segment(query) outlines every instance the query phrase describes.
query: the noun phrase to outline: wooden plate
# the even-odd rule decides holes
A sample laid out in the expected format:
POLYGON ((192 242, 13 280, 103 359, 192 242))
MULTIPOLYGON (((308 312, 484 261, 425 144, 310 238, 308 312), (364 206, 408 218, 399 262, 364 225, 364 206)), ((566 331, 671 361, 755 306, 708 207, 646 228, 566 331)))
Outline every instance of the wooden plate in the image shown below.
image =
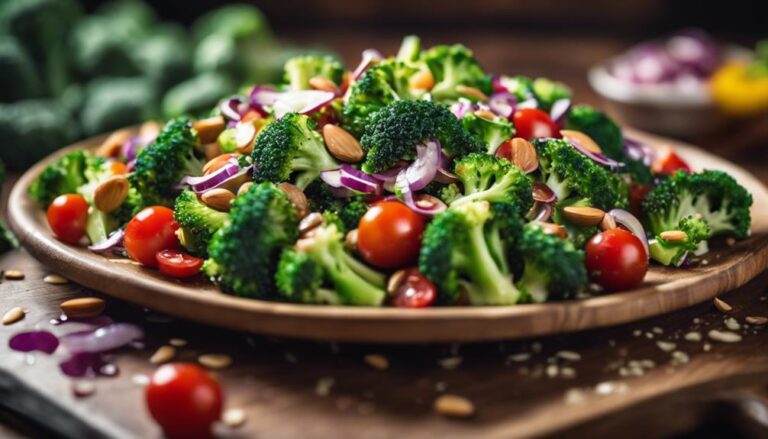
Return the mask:
POLYGON ((576 331, 625 323, 683 308, 712 298, 718 294, 744 284, 768 266, 768 190, 755 178, 739 167, 691 146, 637 132, 629 133, 657 148, 671 146, 695 168, 721 169, 730 173, 752 192, 754 199, 752 237, 733 246, 720 245, 706 256, 708 264, 683 270, 652 267, 643 286, 630 291, 575 301, 502 307, 461 307, 412 310, 389 308, 362 308, 285 304, 238 298, 222 294, 213 285, 203 282, 177 282, 123 260, 113 260, 91 253, 84 247, 64 245, 52 237, 43 212, 27 195, 29 186, 46 165, 70 149, 96 146, 102 138, 89 139, 58 152, 34 166, 19 181, 10 194, 8 213, 11 226, 29 252, 59 273, 87 287, 172 315, 228 328, 274 335, 323 340, 386 343, 463 342, 521 338, 576 331))

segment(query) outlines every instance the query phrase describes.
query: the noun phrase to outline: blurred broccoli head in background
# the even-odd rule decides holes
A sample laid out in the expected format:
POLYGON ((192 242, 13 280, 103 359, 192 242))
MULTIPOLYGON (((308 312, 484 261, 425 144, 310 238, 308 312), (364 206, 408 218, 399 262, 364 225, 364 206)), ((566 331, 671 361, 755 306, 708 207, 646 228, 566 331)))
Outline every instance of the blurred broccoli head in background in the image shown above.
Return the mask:
POLYGON ((95 80, 88 84, 86 89, 81 121, 84 134, 91 135, 115 129, 154 117, 157 113, 156 101, 157 97, 155 87, 149 79, 139 77, 133 78, 111 78, 104 77, 95 80))

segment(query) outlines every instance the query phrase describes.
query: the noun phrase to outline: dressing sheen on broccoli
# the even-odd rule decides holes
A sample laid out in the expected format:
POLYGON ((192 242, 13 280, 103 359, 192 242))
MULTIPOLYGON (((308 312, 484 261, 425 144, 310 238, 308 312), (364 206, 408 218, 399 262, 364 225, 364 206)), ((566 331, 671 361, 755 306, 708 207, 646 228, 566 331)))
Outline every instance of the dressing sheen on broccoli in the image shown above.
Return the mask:
POLYGON ((481 153, 472 153, 455 163, 455 172, 463 187, 463 194, 449 202, 451 206, 458 206, 478 201, 497 202, 515 202, 522 212, 527 212, 533 205, 531 182, 527 176, 517 167, 505 159, 481 153))
POLYGON ((222 212, 209 207, 200 201, 195 193, 189 190, 184 190, 176 199, 174 206, 174 218, 180 226, 177 234, 182 245, 194 255, 206 257, 209 243, 213 236, 225 223, 229 217, 228 213, 222 212))
POLYGON ((285 250, 280 260, 276 277, 276 283, 281 293, 290 300, 305 303, 323 303, 362 306, 380 306, 386 296, 385 288, 386 282, 385 276, 370 268, 350 255, 344 248, 344 235, 338 230, 337 225, 326 220, 325 224, 317 227, 310 236, 300 239, 293 249, 285 250))
POLYGON ((400 160, 413 161, 416 157, 416 145, 435 137, 440 142, 445 152, 455 158, 460 158, 472 152, 482 152, 486 148, 467 133, 453 114, 446 108, 438 104, 428 101, 399 100, 385 107, 373 114, 370 118, 360 142, 367 154, 361 169, 368 173, 380 172, 391 168, 400 160))
POLYGON ((664 265, 677 265, 683 261, 686 255, 690 252, 695 252, 701 245, 706 244, 706 240, 709 238, 710 230, 706 220, 690 217, 681 219, 675 230, 685 232, 686 236, 685 240, 681 241, 668 241, 659 236, 649 242, 650 257, 656 261, 664 265))
POLYGON ((705 221, 709 227, 709 237, 724 234, 731 234, 738 239, 747 239, 750 229, 750 209, 753 200, 751 194, 726 172, 706 170, 700 173, 688 174, 683 171, 679 171, 653 189, 646 197, 643 204, 643 209, 647 217, 651 232, 656 235, 666 231, 676 230, 682 219, 689 217, 699 218, 705 221))
POLYGON ((203 163, 195 155, 195 150, 198 140, 189 119, 182 117, 170 120, 157 137, 154 142, 140 151, 137 157, 134 171, 129 176, 129 181, 139 194, 144 205, 161 205, 171 207, 178 191, 176 187, 182 178, 188 175, 196 176, 201 174, 203 163))
POLYGON ((231 208, 229 221, 214 236, 208 248, 209 259, 204 263, 203 272, 226 293, 251 298, 272 298, 276 290, 274 276, 278 260, 283 249, 294 244, 298 236, 298 222, 295 209, 286 195, 272 183, 254 184, 246 193, 236 198, 231 208))
POLYGON ((326 149, 322 136, 315 130, 316 125, 315 121, 306 116, 295 113, 288 113, 280 119, 266 126, 256 139, 251 157, 254 163, 254 176, 257 181, 270 181, 276 183, 288 181, 293 179, 296 186, 303 190, 319 176, 321 171, 336 169, 340 166, 326 149))

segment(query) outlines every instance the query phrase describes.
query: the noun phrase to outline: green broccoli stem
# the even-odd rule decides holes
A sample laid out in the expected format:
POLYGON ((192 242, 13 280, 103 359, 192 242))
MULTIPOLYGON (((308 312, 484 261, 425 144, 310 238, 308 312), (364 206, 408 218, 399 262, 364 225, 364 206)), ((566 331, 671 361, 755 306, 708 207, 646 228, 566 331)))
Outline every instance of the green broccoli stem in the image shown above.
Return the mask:
POLYGON ((450 203, 452 207, 456 207, 465 206, 478 201, 486 201, 491 203, 506 201, 509 197, 509 189, 515 185, 515 174, 511 173, 507 173, 498 181, 493 184, 488 183, 489 176, 484 176, 475 182, 475 179, 462 179, 465 188, 463 193, 468 194, 455 199, 450 203), (478 190, 483 187, 488 189, 478 190))
POLYGON ((567 181, 562 180, 554 173, 552 173, 547 176, 547 178, 545 182, 548 187, 554 192, 558 200, 564 200, 570 196, 571 190, 568 186, 567 181))
POLYGON ((482 223, 469 226, 467 233, 468 243, 467 248, 469 254, 457 261, 461 264, 464 272, 471 280, 471 286, 468 290, 470 300, 473 305, 513 305, 519 300, 520 294, 512 282, 511 275, 502 271, 497 264, 486 242, 482 223))
POLYGON ((517 286, 525 293, 530 296, 535 303, 541 303, 546 302, 549 294, 547 286, 548 283, 547 278, 544 272, 538 269, 537 265, 531 264, 526 264, 522 278, 517 282, 517 286))
POLYGON ((345 251, 342 251, 339 256, 341 261, 357 274, 368 282, 379 288, 384 288, 386 285, 386 276, 372 269, 345 251))
POLYGON ((324 144, 320 142, 311 142, 302 148, 300 155, 292 159, 291 164, 291 168, 297 171, 302 171, 296 178, 295 185, 303 190, 319 176, 321 171, 337 169, 339 165, 327 151, 324 144))
POLYGON ((665 245, 658 240, 652 240, 649 242, 650 256, 655 261, 667 266, 676 265, 687 255, 688 251, 678 246, 671 246, 665 245))

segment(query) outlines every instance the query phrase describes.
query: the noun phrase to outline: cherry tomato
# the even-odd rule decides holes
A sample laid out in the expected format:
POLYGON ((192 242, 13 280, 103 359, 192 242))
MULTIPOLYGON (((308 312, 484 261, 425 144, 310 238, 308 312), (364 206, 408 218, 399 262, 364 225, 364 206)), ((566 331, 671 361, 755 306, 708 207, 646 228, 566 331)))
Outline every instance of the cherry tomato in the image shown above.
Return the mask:
POLYGON ((194 276, 199 273, 204 260, 190 255, 179 250, 171 249, 166 249, 156 253, 156 258, 160 272, 172 277, 179 278, 186 278, 194 276))
POLYGON ((416 268, 411 268, 406 271, 403 281, 397 290, 393 299, 393 303, 396 307, 407 308, 421 308, 430 306, 435 302, 437 295, 436 287, 416 268))
POLYGON ((601 232, 594 236, 587 244, 585 258, 586 267, 591 280, 602 286, 607 290, 612 291, 627 289, 637 286, 643 281, 648 268, 648 256, 642 243, 639 238, 627 230, 617 228, 601 232))
POLYGON ((220 419, 223 403, 223 397, 221 388, 218 382, 199 366, 189 363, 177 363, 162 365, 153 375, 145 391, 145 395, 147 406, 151 415, 169 438, 203 439, 212 437, 211 427, 214 422, 220 419))
POLYGON ((516 137, 521 137, 529 140, 541 137, 553 137, 557 138, 561 137, 559 129, 546 112, 538 109, 522 109, 515 112, 513 116, 513 121, 516 131, 516 137))
POLYGON ((629 190, 630 208, 631 212, 637 216, 642 216, 642 204, 646 196, 654 187, 650 185, 638 184, 631 184, 629 190))
POLYGON ((159 206, 153 206, 143 209, 127 225, 125 231, 124 245, 129 257, 148 267, 157 267, 158 263, 155 255, 162 250, 179 248, 179 242, 175 232, 179 228, 173 217, 173 211, 167 207, 159 206))
POLYGON ((66 243, 75 244, 80 241, 85 234, 88 217, 88 212, 89 206, 84 197, 78 194, 67 194, 56 197, 47 209, 47 217, 49 225, 58 239, 66 243))
POLYGON ((422 234, 425 226, 424 217, 413 211, 404 204, 398 201, 382 201, 372 206, 361 219, 358 228, 358 249, 365 260, 378 267, 387 269, 407 266, 416 262, 420 247, 422 234))
POLYGON ((658 174, 671 175, 680 170, 690 173, 691 169, 688 164, 677 155, 677 154, 670 150, 662 151, 652 165, 652 171, 658 174))
POLYGON ((113 175, 120 175, 128 173, 128 169, 126 164, 118 161, 113 161, 108 165, 110 166, 110 170, 113 175))

